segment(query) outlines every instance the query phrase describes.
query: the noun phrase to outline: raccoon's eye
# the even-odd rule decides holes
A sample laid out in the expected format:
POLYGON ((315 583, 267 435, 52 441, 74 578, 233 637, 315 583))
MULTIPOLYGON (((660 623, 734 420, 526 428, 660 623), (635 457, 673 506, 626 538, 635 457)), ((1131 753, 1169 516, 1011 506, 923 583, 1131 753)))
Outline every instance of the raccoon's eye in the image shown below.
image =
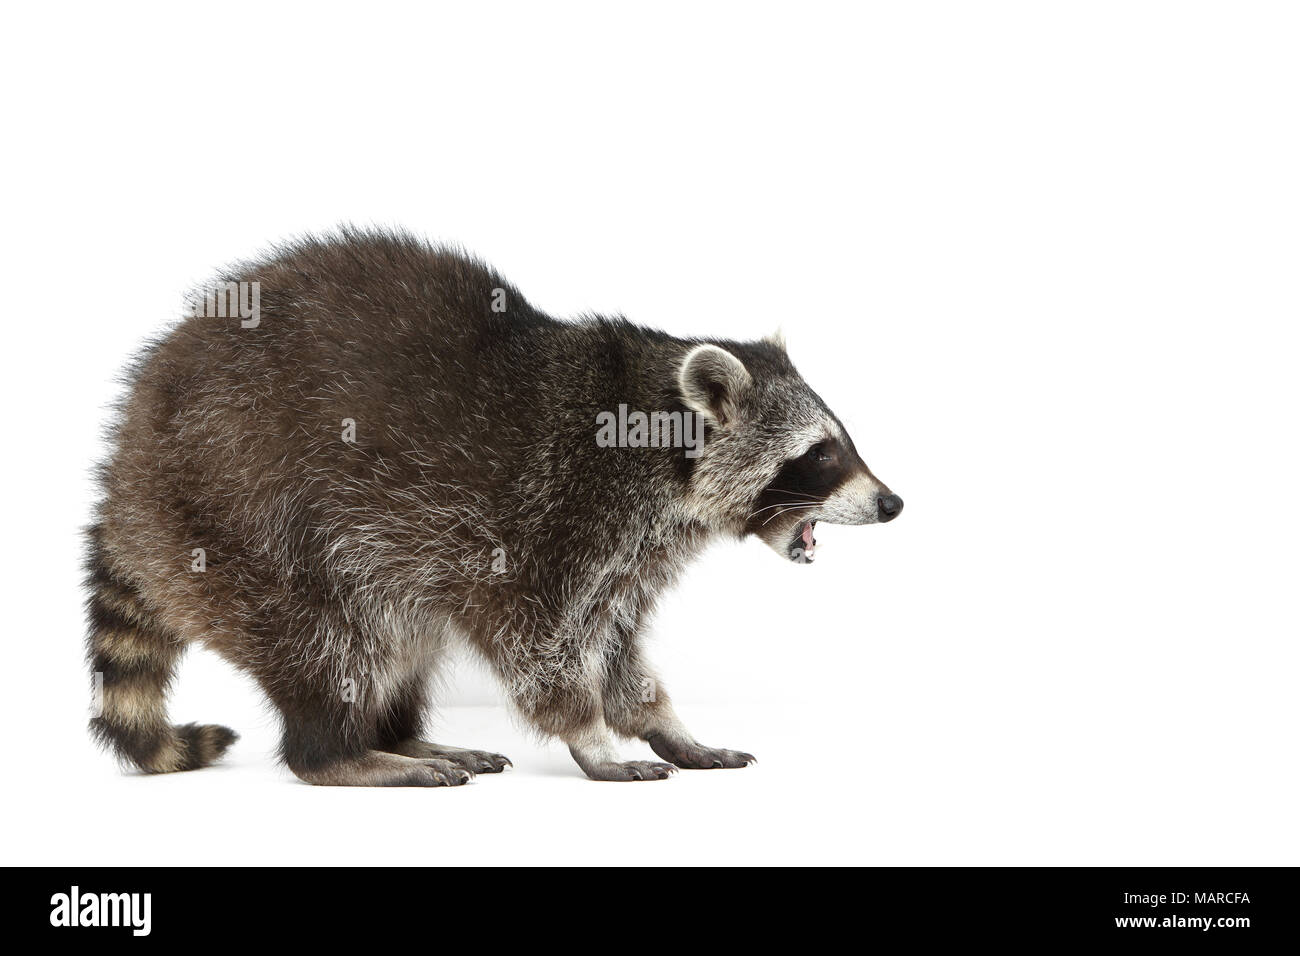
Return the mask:
POLYGON ((819 443, 811 448, 807 453, 807 457, 814 462, 821 463, 829 462, 831 457, 826 446, 819 443))

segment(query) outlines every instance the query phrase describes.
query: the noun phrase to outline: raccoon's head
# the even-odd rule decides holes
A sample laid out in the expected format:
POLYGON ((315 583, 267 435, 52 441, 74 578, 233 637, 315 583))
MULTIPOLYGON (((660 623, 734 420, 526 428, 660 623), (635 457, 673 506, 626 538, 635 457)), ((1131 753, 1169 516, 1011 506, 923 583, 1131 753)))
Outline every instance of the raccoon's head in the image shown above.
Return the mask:
POLYGON ((756 535, 775 551, 796 563, 810 563, 814 556, 816 523, 869 524, 889 522, 901 513, 903 501, 869 471, 841 423, 794 369, 780 341, 766 340, 756 343, 698 344, 686 352, 678 369, 678 386, 683 402, 706 420, 707 432, 703 448, 691 471, 688 498, 691 510, 714 529, 756 535))

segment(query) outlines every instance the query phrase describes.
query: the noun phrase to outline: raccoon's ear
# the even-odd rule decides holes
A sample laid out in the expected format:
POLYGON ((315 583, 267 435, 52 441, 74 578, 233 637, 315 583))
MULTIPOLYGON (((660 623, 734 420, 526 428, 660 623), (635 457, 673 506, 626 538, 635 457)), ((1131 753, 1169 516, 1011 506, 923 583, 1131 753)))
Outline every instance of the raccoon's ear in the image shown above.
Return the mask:
POLYGON ((678 373, 679 388, 684 402, 694 410, 711 419, 720 427, 728 427, 738 419, 740 399, 752 383, 751 376, 741 361, 729 351, 711 344, 701 344, 692 349, 683 360, 678 373))

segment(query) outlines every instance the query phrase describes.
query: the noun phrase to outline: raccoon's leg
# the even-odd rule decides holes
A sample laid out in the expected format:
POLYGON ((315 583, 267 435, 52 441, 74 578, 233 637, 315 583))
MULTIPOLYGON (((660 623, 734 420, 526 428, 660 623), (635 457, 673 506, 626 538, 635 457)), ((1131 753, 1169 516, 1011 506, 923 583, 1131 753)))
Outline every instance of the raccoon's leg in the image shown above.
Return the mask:
POLYGON ((413 758, 445 760, 473 773, 499 773, 513 763, 502 754, 432 743, 421 739, 427 702, 426 681, 417 678, 393 694, 379 722, 379 750, 413 758))
MULTIPOLYGON (((289 685, 268 684, 268 692, 284 718, 280 756, 297 777, 315 785, 421 787, 459 786, 473 778, 473 772, 452 761, 421 755, 408 755, 389 749, 388 742, 420 725, 425 700, 412 681, 403 685, 404 694, 362 678, 347 679, 334 687, 331 676, 314 678, 300 674, 289 685)), ((390 662, 380 658, 336 662, 330 673, 385 673, 390 662)))
POLYGON ((168 723, 165 698, 184 644, 157 621, 133 587, 110 569, 100 544, 98 529, 91 529, 88 564, 90 596, 87 603, 89 617, 88 654, 97 685, 101 683, 100 713, 90 721, 91 732, 120 756, 148 774, 192 770, 211 764, 238 738, 232 730, 223 726, 191 724, 178 726, 168 723))
POLYGON ((374 722, 366 713, 355 714, 346 710, 349 705, 363 711, 364 703, 340 704, 325 695, 304 695, 299 688, 292 699, 276 699, 285 721, 280 755, 299 779, 316 785, 425 787, 458 786, 470 781, 474 774, 456 763, 443 759, 418 757, 377 749, 370 744, 375 739, 374 722))
POLYGON ((676 770, 672 765, 650 761, 621 761, 617 753, 614 738, 604 718, 600 692, 601 677, 592 671, 579 639, 556 644, 548 657, 539 656, 532 648, 507 652, 494 660, 507 684, 512 701, 519 712, 544 734, 558 737, 568 745, 571 755, 588 777, 595 780, 623 781, 664 779, 676 770))
POLYGON ((629 639, 621 643, 607 664, 602 694, 605 717, 614 731, 622 735, 646 740, 658 756, 683 769, 741 768, 756 760, 751 754, 739 751, 707 747, 695 741, 676 714, 662 683, 643 662, 633 635, 628 635, 629 639))
POLYGON ((582 728, 573 728, 563 736, 575 761, 589 778, 594 780, 615 781, 666 779, 677 769, 670 764, 648 761, 622 761, 618 759, 613 735, 603 717, 597 717, 582 728))

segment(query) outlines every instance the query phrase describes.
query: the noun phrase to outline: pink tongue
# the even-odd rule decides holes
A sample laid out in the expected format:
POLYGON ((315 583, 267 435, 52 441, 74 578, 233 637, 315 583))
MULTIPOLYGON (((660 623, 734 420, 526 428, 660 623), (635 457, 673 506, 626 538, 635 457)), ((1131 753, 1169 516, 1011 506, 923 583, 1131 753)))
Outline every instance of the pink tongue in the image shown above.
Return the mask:
POLYGON ((813 529, 811 523, 806 523, 803 528, 802 533, 802 540, 807 548, 813 548, 813 529))

